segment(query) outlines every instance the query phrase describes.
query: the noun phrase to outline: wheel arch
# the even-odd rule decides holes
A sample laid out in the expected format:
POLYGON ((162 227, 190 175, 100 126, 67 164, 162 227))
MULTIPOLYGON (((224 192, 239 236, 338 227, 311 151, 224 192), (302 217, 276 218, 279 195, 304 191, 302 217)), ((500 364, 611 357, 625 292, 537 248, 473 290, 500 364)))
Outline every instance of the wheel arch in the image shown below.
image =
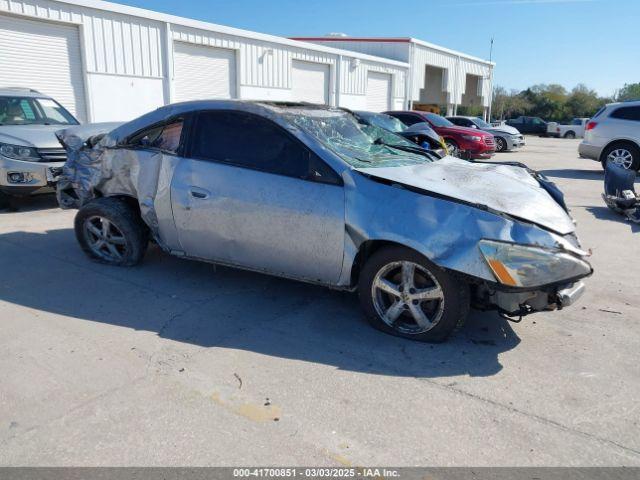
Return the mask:
POLYGON ((635 141, 630 139, 624 138, 618 138, 611 141, 604 146, 601 151, 599 160, 602 164, 605 159, 605 152, 611 147, 618 145, 622 146, 623 145, 630 145, 636 149, 640 150, 640 145, 635 141))
POLYGON ((361 271, 363 267, 371 256, 378 251, 384 248, 393 247, 400 247, 414 252, 422 256, 433 266, 441 270, 465 279, 468 283, 473 283, 473 277, 468 276, 460 272, 441 266, 420 249, 408 244, 393 240, 383 239, 370 239, 363 242, 358 249, 351 266, 350 284, 352 287, 357 285, 361 271))

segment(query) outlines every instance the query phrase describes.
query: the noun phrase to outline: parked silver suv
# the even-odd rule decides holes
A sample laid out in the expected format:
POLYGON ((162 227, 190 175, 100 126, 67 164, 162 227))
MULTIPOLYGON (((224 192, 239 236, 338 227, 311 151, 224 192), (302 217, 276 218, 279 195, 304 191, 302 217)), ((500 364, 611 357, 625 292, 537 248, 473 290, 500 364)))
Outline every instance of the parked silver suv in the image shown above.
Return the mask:
POLYGON ((585 128, 584 138, 579 147, 579 153, 581 157, 595 160, 601 162, 604 168, 607 162, 611 161, 628 169, 639 170, 640 166, 640 101, 629 101, 609 104, 599 110, 587 124, 585 128))
POLYGON ((33 90, 13 88, 0 88, 0 203, 10 195, 26 195, 56 191, 53 187, 66 159, 66 153, 55 136, 55 131, 70 125, 77 125, 78 121, 68 111, 52 98, 33 90))

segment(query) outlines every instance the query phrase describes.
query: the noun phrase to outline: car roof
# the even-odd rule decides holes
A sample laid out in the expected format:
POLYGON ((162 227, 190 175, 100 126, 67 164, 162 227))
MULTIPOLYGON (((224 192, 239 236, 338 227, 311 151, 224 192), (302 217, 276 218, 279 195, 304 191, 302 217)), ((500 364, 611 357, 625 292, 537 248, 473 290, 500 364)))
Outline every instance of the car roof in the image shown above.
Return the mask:
POLYGON ((606 107, 624 106, 636 106, 640 105, 640 100, 633 99, 635 100, 630 100, 619 102, 615 102, 607 104, 606 107))
POLYGON ((43 94, 36 90, 28 88, 18 87, 0 87, 0 96, 16 96, 36 98, 51 98, 47 95, 43 94))
POLYGON ((125 123, 107 134, 113 141, 117 142, 144 128, 163 122, 182 115, 203 110, 234 110, 257 114, 272 118, 277 117, 283 110, 294 109, 317 110, 321 111, 345 113, 344 110, 334 107, 303 102, 281 102, 259 101, 227 99, 223 100, 197 100, 164 105, 135 119, 125 123))

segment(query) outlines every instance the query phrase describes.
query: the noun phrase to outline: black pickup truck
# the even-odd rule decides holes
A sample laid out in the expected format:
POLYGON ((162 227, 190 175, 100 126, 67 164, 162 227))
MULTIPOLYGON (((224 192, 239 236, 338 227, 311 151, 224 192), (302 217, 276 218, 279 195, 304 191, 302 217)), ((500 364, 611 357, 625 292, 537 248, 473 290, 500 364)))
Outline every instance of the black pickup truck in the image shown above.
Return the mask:
POLYGON ((533 134, 546 135, 547 131, 547 122, 538 117, 521 116, 514 119, 510 119, 506 121, 506 124, 513 127, 517 129, 524 134, 533 134))

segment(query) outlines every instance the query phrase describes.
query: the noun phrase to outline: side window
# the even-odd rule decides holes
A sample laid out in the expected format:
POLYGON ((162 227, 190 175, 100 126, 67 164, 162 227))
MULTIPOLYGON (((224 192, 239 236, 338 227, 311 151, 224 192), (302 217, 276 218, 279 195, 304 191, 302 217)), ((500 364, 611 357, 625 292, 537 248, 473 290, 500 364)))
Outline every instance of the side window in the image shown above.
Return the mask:
POLYGON ((174 122, 154 127, 139 133, 129 139, 128 145, 144 148, 158 149, 171 154, 176 154, 179 147, 183 128, 183 120, 181 119, 174 122))
POLYGON ((464 126, 463 119, 453 117, 451 118, 447 118, 455 125, 460 126, 464 126))
POLYGON ((332 184, 341 184, 341 180, 336 173, 304 145, 270 120, 254 115, 242 112, 224 111, 212 111, 199 113, 191 138, 191 156, 195 158, 232 164, 236 166, 302 179, 332 184))
POLYGON ((418 116, 410 114, 403 113, 399 113, 395 114, 395 113, 392 115, 401 121, 406 125, 409 126, 423 121, 418 116))
POLYGON ((629 107, 621 107, 615 110, 610 116, 610 117, 619 119, 636 121, 640 121, 640 106, 631 106, 629 107))

